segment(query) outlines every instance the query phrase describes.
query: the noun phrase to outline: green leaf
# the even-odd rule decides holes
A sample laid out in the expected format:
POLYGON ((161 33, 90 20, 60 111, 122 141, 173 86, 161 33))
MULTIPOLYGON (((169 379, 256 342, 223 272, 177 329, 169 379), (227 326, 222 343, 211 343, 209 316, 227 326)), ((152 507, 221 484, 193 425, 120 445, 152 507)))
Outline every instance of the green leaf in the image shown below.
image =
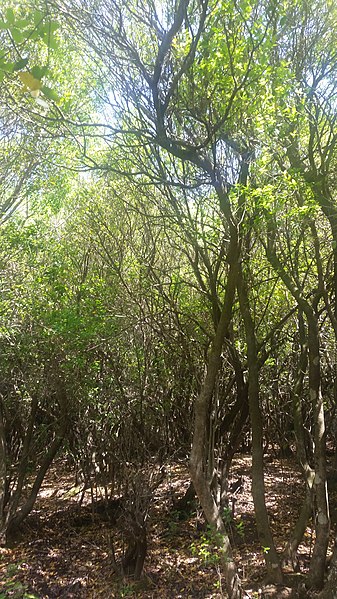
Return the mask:
POLYGON ((1 20, 0 21, 0 30, 4 30, 7 29, 7 23, 5 21, 1 20))
POLYGON ((43 41, 49 48, 57 50, 59 46, 58 42, 53 34, 45 33, 42 36, 41 34, 41 38, 43 41))
POLYGON ((48 70, 47 66, 45 66, 41 67, 36 65, 31 68, 31 72, 34 78, 41 80, 46 74, 48 70))
POLYGON ((40 38, 40 36, 38 30, 39 29, 36 29, 32 31, 29 35, 29 39, 32 40, 36 40, 40 38))
POLYGON ((23 58, 14 63, 13 70, 13 72, 16 71, 20 70, 26 67, 29 61, 29 59, 27 58, 23 58))
POLYGON ((12 8, 7 8, 5 12, 6 19, 8 24, 10 25, 14 25, 15 19, 15 17, 14 12, 12 8))
POLYGON ((56 21, 50 21, 46 23, 41 27, 39 29, 41 35, 46 34, 50 35, 56 31, 60 26, 56 21))
POLYGON ((43 93, 47 98, 56 102, 59 102, 61 98, 60 97, 54 90, 46 86, 42 86, 41 89, 41 90, 43 93))
POLYGON ((2 71, 0 71, 0 83, 1 83, 4 77, 5 73, 2 71))
POLYGON ((10 30, 14 41, 17 43, 21 43, 24 39, 24 35, 22 31, 21 30, 15 27, 10 30))
POLYGON ((39 10, 35 10, 33 14, 34 23, 37 25, 38 25, 42 22, 45 17, 45 13, 39 10))
POLYGON ((21 19, 17 19, 15 23, 16 27, 23 29, 31 26, 31 21, 28 19, 25 18, 21 19))
POLYGON ((14 68, 14 63, 10 62, 1 62, 0 60, 0 69, 4 71, 9 73, 13 72, 14 68))

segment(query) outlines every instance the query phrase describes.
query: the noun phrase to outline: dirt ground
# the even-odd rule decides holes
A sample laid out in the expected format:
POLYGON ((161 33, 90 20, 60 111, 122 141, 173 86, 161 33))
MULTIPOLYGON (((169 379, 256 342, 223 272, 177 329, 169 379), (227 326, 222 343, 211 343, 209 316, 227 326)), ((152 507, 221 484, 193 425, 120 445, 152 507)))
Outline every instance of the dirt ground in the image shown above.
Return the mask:
MULTIPOLYGON (((93 514, 90 506, 92 499, 89 489, 83 494, 74 485, 74 473, 60 460, 49 472, 35 507, 18 536, 9 547, 0 549, 0 599, 28 599, 77 598, 81 599, 139 597, 146 599, 217 599, 227 596, 223 589, 217 558, 201 513, 197 508, 183 516, 174 509, 177 499, 183 495, 189 483, 187 465, 183 462, 169 465, 165 480, 158 489, 148 518, 148 549, 143 578, 138 584, 116 578, 112 566, 112 547, 122 550, 123 534, 98 514, 93 514)), ((255 525, 250 476, 251 463, 248 456, 243 455, 236 459, 232 473, 233 484, 242 476, 242 487, 235 497, 234 519, 228 513, 228 524, 239 573, 242 579, 247 598, 281 598, 297 597, 307 571, 312 548, 313 532, 309 526, 299 552, 300 573, 285 572, 285 586, 277 587, 264 585, 263 551, 258 542, 255 525)), ((294 461, 289 460, 266 459, 266 484, 269 515, 278 550, 282 550, 297 516, 303 493, 301 479, 294 461)))

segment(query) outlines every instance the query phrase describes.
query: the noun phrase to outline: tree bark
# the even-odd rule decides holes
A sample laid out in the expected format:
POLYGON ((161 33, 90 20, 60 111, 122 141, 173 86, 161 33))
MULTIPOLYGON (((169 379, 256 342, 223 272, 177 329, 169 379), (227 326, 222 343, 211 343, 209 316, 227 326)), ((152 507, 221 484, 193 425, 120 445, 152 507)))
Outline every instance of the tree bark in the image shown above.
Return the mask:
POLYGON ((267 568, 267 575, 270 582, 279 583, 283 582, 283 576, 280 562, 271 532, 265 498, 264 470, 263 465, 263 426, 259 395, 259 370, 257 345, 253 321, 250 310, 247 286, 242 270, 240 270, 238 281, 238 290, 240 306, 246 333, 248 368, 248 392, 249 408, 252 431, 252 490, 257 528, 259 537, 263 550, 267 568))
POLYGON ((297 301, 299 306, 305 315, 308 323, 309 383, 310 397, 313 407, 314 416, 315 446, 314 454, 315 468, 314 489, 317 510, 316 539, 310 566, 308 578, 308 585, 314 589, 320 589, 323 585, 327 550, 329 537, 330 523, 326 475, 325 432, 324 408, 321 390, 320 355, 320 344, 317 317, 312 306, 303 296, 293 283, 291 278, 279 261, 273 245, 272 237, 269 237, 267 249, 267 257, 272 265, 279 274, 284 283, 297 301))
POLYGON ((315 473, 313 469, 310 465, 308 459, 304 434, 304 426, 302 412, 303 383, 308 364, 308 343, 304 321, 303 312, 299 307, 298 312, 298 324, 300 353, 292 400, 296 450, 298 461, 302 470, 305 482, 305 497, 296 523, 289 540, 283 552, 284 561, 290 562, 294 570, 298 568, 297 554, 297 550, 303 538, 307 525, 309 519, 312 514, 313 506, 314 490, 313 486, 315 473))
POLYGON ((323 587, 326 559, 326 554, 329 540, 330 522, 326 477, 325 428, 323 399, 321 392, 320 358, 319 353, 319 333, 316 315, 307 312, 308 326, 309 364, 309 377, 310 397, 313 403, 315 434, 315 448, 314 452, 315 466, 315 473, 314 486, 317 510, 316 531, 316 540, 310 565, 309 576, 309 584, 311 588, 319 589, 323 587))
POLYGON ((60 406, 59 427, 55 434, 55 437, 48 448, 36 475, 32 488, 27 498, 19 509, 19 506, 22 495, 22 491, 27 473, 29 454, 31 447, 32 435, 38 401, 36 398, 33 401, 30 420, 24 443, 23 454, 20 466, 17 485, 13 496, 9 504, 7 513, 3 519, 0 534, 3 543, 6 543, 8 538, 19 526, 29 514, 33 508, 38 494, 46 474, 52 462, 62 445, 64 436, 68 425, 67 418, 67 396, 63 384, 58 380, 57 398, 60 406))
POLYGON ((45 476, 57 453, 62 446, 64 433, 59 432, 51 444, 39 469, 30 493, 23 505, 11 518, 8 522, 6 534, 9 535, 19 527, 19 526, 29 514, 33 508, 39 491, 44 480, 45 476))
POLYGON ((221 355, 224 339, 231 321, 233 305, 237 283, 239 247, 237 240, 232 238, 228 256, 230 264, 227 281, 225 297, 221 315, 209 356, 205 380, 195 404, 195 413, 193 439, 190 461, 191 477, 199 500, 207 520, 216 533, 221 533, 216 538, 219 549, 222 567, 226 582, 226 588, 230 599, 240 599, 242 595, 241 584, 237 572, 228 535, 210 488, 211 481, 207 475, 208 433, 209 408, 212 398, 216 380, 221 361, 221 355))
POLYGON ((323 589, 319 595, 318 594, 318 599, 337 599, 337 535, 335 535, 334 546, 334 550, 330 562, 329 574, 325 585, 323 589))
POLYGON ((2 530, 5 516, 4 510, 5 510, 6 483, 7 469, 7 458, 6 443, 4 421, 2 403, 0 399, 0 522, 1 526, 0 531, 0 547, 5 541, 5 536, 2 530))

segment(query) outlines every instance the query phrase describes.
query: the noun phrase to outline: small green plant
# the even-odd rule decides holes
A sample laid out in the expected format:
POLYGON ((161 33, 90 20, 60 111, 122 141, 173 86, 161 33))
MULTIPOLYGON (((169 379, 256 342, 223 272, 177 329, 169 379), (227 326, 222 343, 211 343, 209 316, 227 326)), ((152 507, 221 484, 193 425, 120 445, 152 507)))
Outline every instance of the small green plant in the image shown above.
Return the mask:
POLYGON ((240 519, 239 521, 235 523, 236 529, 237 532, 240 537, 243 538, 245 533, 244 528, 244 522, 240 519))
MULTIPOLYGON (((6 582, 3 597, 10 597, 14 599, 22 599, 23 596, 25 592, 25 588, 20 581, 10 580, 6 582)), ((0 597, 0 599, 2 595, 1 593, 0 597)))
POLYGON ((206 533, 202 535, 199 541, 191 544, 190 548, 191 548, 192 555, 197 556, 203 559, 205 566, 218 566, 220 559, 221 547, 223 543, 223 535, 218 531, 214 531, 213 527, 207 527, 206 533))
POLYGON ((37 595, 27 592, 27 586, 20 581, 15 579, 15 577, 18 573, 20 569, 21 562, 8 564, 5 575, 4 585, 0 594, 0 599, 40 599, 37 595))
POLYGON ((120 597, 124 599, 125 598, 132 597, 134 594, 134 589, 132 584, 125 584, 124 586, 119 589, 120 597))
POLYGON ((177 534, 178 530, 178 523, 175 521, 171 520, 168 522, 168 526, 167 535, 170 536, 174 536, 177 534))
POLYGON ((127 579, 124 579, 119 582, 117 590, 118 590, 118 598, 123 599, 134 597, 138 597, 142 596, 142 592, 148 590, 149 586, 149 580, 146 576, 137 581, 127 581, 127 579))
POLYGON ((222 518, 226 528, 229 528, 233 522, 232 511, 228 506, 226 507, 224 507, 222 513, 222 518))
POLYGON ((244 536, 244 523, 240 518, 238 521, 233 518, 232 511, 229 507, 224 507, 222 511, 222 518, 224 523, 227 530, 231 532, 233 538, 232 539, 234 543, 233 530, 234 532, 234 528, 236 532, 242 539, 244 536))
POLYGON ((12 563, 7 566, 6 574, 6 578, 12 577, 13 576, 18 572, 20 564, 18 563, 12 563))

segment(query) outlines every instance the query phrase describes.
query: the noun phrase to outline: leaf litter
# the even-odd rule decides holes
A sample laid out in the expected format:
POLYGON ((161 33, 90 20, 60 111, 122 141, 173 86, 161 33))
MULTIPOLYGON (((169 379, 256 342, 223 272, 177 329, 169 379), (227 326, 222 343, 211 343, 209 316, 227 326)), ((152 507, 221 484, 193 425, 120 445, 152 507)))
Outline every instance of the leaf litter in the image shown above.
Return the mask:
MULTIPOLYGON (((81 599, 137 597, 148 599, 216 599, 226 597, 217 559, 201 511, 198 506, 182 516, 174 508, 178 499, 183 496, 190 484, 187 463, 181 462, 168 465, 166 479, 157 490, 148 522, 148 548, 143 577, 138 583, 117 578, 112 569, 112 542, 120 553, 123 546, 123 532, 110 521, 92 509, 90 490, 83 493, 74 484, 74 472, 60 459, 48 473, 33 511, 27 519, 18 536, 8 547, 0 549, 0 599, 81 599)), ((302 583, 308 569, 314 534, 309 525, 299 551, 300 573, 285 572, 285 586, 264 585, 265 572, 262 549, 258 542, 251 491, 251 458, 242 454, 233 463, 231 481, 234 485, 241 478, 240 491, 235 495, 234 516, 228 519, 228 528, 238 569, 247 597, 289 598, 299 596, 296 590, 302 583)), ((277 547, 281 552, 296 520, 303 496, 303 486, 295 460, 274 459, 267 461, 265 480, 268 511, 277 547)))

